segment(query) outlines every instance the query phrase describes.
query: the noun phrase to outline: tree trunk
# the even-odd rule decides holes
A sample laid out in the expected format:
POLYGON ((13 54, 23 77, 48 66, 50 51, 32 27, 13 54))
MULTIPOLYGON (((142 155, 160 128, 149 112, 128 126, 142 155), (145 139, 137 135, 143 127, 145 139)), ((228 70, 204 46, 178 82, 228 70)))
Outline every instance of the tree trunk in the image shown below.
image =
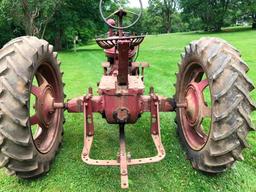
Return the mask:
POLYGON ((29 5, 29 1, 27 0, 23 0, 21 1, 22 9, 24 16, 23 23, 26 34, 26 35, 33 36, 38 34, 39 33, 38 29, 35 25, 35 20, 39 15, 39 9, 36 7, 34 11, 31 11, 29 5))
POLYGON ((252 25, 252 29, 255 29, 256 31, 256 21, 254 21, 252 25))
POLYGON ((221 26, 223 25, 216 25, 215 27, 214 25, 213 32, 220 32, 221 30, 221 26))
POLYGON ((41 35, 41 39, 44 39, 44 37, 48 23, 48 18, 46 22, 44 25, 43 30, 41 35))
POLYGON ((163 17, 164 19, 164 21, 165 25, 164 23, 165 32, 169 34, 171 32, 172 26, 171 27, 172 23, 172 17, 173 11, 172 13, 169 9, 169 11, 166 11, 163 17))
POLYGON ((256 13, 252 15, 253 22, 252 25, 252 29, 256 29, 256 13))
POLYGON ((167 10, 165 16, 166 22, 165 20, 165 25, 166 33, 169 34, 171 29, 171 23, 170 25, 171 21, 171 14, 170 10, 167 10))
POLYGON ((23 20, 24 25, 24 29, 26 33, 26 35, 31 36, 33 34, 31 24, 32 23, 29 9, 29 4, 27 0, 22 0, 22 8, 24 16, 24 22, 23 20))
POLYGON ((55 38, 55 50, 57 51, 61 51, 62 49, 62 37, 63 31, 60 29, 57 34, 55 38))
POLYGON ((164 27, 165 27, 165 31, 166 33, 170 33, 172 30, 172 15, 174 14, 176 7, 176 0, 164 0, 163 3, 163 9, 162 7, 163 16, 165 24, 164 27))
POLYGON ((171 31, 171 27, 169 23, 167 23, 165 29, 166 29, 166 33, 169 34, 171 31))

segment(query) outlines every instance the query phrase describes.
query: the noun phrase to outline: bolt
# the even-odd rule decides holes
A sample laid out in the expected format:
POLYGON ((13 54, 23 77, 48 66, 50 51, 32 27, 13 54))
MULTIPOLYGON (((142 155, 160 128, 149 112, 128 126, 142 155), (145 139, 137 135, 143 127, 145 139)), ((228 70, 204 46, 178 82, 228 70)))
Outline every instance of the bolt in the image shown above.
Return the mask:
POLYGON ((152 117, 152 123, 156 123, 157 122, 157 118, 156 117, 152 117))
POLYGON ((54 114, 54 112, 56 111, 52 110, 48 112, 50 115, 54 114))
POLYGON ((130 162, 131 159, 131 154, 132 153, 128 152, 127 157, 130 162))

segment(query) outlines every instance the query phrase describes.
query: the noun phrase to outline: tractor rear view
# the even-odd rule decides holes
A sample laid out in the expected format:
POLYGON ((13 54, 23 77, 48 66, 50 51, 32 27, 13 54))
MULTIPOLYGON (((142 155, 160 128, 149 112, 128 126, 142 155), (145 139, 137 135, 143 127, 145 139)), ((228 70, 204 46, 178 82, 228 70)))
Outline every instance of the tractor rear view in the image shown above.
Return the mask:
POLYGON ((63 135, 64 111, 71 113, 82 113, 84 117, 84 145, 81 156, 85 164, 101 166, 120 166, 121 188, 128 188, 128 166, 153 163, 163 160, 165 156, 165 150, 161 140, 160 125, 160 112, 176 112, 177 130, 182 144, 193 167, 198 170, 210 173, 218 173, 223 172, 229 168, 238 160, 243 160, 242 150, 250 145, 246 141, 247 134, 254 129, 250 116, 251 112, 255 110, 255 105, 249 95, 254 88, 253 83, 247 78, 248 67, 237 50, 225 41, 217 38, 205 38, 189 43, 181 57, 181 61, 178 65, 176 92, 174 98, 161 96, 156 94, 153 87, 149 87, 149 94, 145 96, 144 73, 149 66, 147 62, 136 62, 140 44, 144 41, 145 36, 132 36, 124 30, 136 24, 142 15, 142 2, 139 0, 141 8, 138 13, 122 6, 106 17, 104 12, 107 6, 107 1, 100 0, 100 13, 103 19, 109 27, 107 38, 100 38, 95 41, 103 49, 107 59, 102 65, 104 73, 98 86, 97 95, 93 95, 93 91, 90 87, 87 94, 64 102, 64 95, 62 78, 63 74, 60 69, 60 63, 57 59, 57 53, 53 51, 54 47, 44 40, 33 37, 19 37, 6 44, 0 51, 0 167, 5 167, 8 173, 23 178, 32 178, 37 177, 49 171, 50 164, 53 160, 60 146, 63 135), (118 125, 120 134, 120 148, 116 159, 106 160, 99 160, 90 158, 90 153, 94 138, 94 113, 100 113, 107 123, 118 125), (132 154, 126 152, 125 131, 125 125, 136 123, 143 113, 151 113, 149 130, 158 153, 153 157, 133 159, 132 154), (129 16, 135 20, 127 25, 129 16), (35 114, 31 112, 34 107, 35 114))

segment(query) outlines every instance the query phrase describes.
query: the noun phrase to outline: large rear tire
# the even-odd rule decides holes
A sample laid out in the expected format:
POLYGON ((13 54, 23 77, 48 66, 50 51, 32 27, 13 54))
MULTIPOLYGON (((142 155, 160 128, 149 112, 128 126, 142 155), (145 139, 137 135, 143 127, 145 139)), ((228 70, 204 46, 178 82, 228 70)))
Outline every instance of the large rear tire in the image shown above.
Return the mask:
MULTIPOLYGON (((30 115, 31 107, 31 95, 34 89, 40 88, 33 85, 33 80, 38 82, 38 86, 45 85, 44 94, 49 99, 53 97, 56 102, 63 103, 64 99, 62 77, 57 59, 57 53, 53 52, 53 47, 47 42, 34 37, 21 37, 8 42, 0 51, 0 140, 0 167, 5 167, 10 175, 15 175, 21 178, 30 178, 37 177, 42 174, 48 172, 50 163, 52 162, 61 143, 63 131, 63 109, 58 109, 50 114, 47 114, 44 122, 41 122, 42 118, 42 110, 46 104, 37 98, 35 108, 38 113, 37 120, 31 118, 33 114, 30 115), (37 137, 31 130, 32 124, 38 124, 37 137), (40 103, 40 108, 38 103, 40 103)), ((39 94, 44 100, 46 97, 42 97, 42 93, 39 94)))
POLYGON ((222 172, 233 165, 236 160, 243 160, 242 150, 250 145, 245 141, 249 131, 255 130, 250 117, 250 113, 255 110, 255 106, 249 95, 254 88, 253 83, 247 78, 246 74, 249 70, 245 62, 241 59, 240 54, 237 50, 226 42, 216 38, 203 38, 193 42, 185 48, 185 54, 182 55, 182 59, 177 76, 176 91, 176 99, 178 107, 176 111, 177 115, 178 132, 180 137, 181 143, 184 147, 191 162, 194 168, 205 172, 216 173, 222 172), (209 115, 210 121, 208 132, 204 132, 202 122, 205 118, 203 114, 209 115), (211 104, 207 106, 203 90, 209 85, 211 104), (195 91, 198 87, 201 93, 195 91), (202 80, 204 76, 207 80, 202 80))

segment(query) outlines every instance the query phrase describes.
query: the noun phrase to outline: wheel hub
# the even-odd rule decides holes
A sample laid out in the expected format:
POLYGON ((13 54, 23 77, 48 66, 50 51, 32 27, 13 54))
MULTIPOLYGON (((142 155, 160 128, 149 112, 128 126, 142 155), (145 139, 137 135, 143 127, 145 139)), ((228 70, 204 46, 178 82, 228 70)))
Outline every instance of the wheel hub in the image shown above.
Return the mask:
POLYGON ((201 103, 203 102, 202 99, 202 93, 198 87, 196 83, 190 83, 187 87, 185 97, 187 103, 186 112, 186 118, 188 121, 189 125, 193 127, 199 123, 202 118, 200 113, 201 103))
POLYGON ((48 84, 44 86, 40 91, 39 97, 38 97, 36 102, 36 106, 38 117, 40 121, 40 124, 44 126, 43 127, 49 128, 49 126, 52 120, 52 117, 55 111, 54 106, 54 102, 53 91, 52 87, 48 84))
POLYGON ((209 83, 208 79, 201 80, 200 81, 198 77, 202 77, 202 73, 200 76, 201 70, 197 70, 198 72, 193 74, 196 74, 193 78, 189 77, 191 79, 189 83, 185 86, 184 85, 185 90, 181 93, 184 93, 183 99, 184 98, 182 105, 180 105, 183 109, 181 110, 182 114, 182 120, 181 122, 183 123, 182 128, 184 131, 185 136, 188 143, 192 149, 196 150, 200 150, 205 144, 208 138, 209 131, 205 130, 202 124, 205 118, 211 118, 211 113, 212 115, 211 109, 205 101, 204 95, 204 91, 209 84, 209 83))

